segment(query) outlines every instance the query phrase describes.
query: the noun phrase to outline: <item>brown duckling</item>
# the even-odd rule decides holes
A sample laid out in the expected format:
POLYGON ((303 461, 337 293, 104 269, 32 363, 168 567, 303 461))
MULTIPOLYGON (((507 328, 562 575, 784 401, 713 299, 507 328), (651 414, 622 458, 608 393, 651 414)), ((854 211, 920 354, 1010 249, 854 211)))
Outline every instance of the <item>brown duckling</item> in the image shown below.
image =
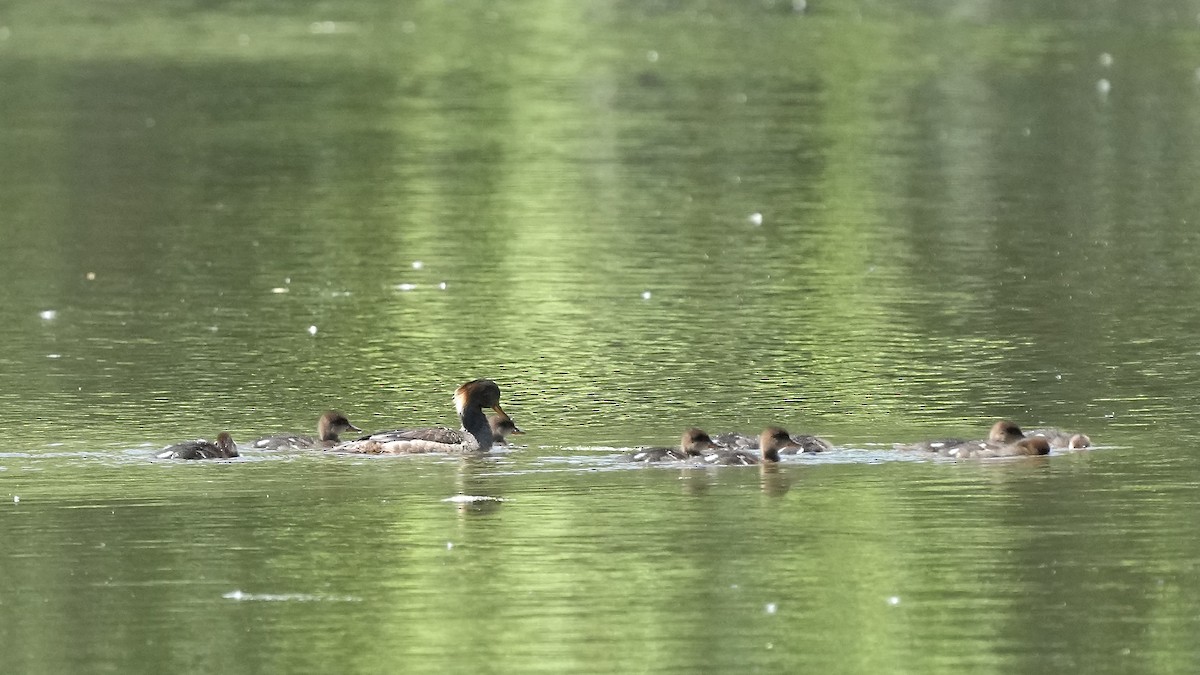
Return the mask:
MULTIPOLYGON (((825 439, 818 436, 805 434, 791 434, 790 439, 794 443, 779 451, 783 454, 817 453, 831 451, 835 449, 832 443, 825 439)), ((720 433, 715 439, 718 444, 732 449, 758 449, 760 445, 760 438, 736 432, 720 433)))
POLYGON ((1043 437, 1027 437, 1012 443, 1003 444, 990 441, 982 442, 973 442, 962 445, 949 451, 946 456, 958 458, 982 458, 1028 456, 1044 455, 1049 454, 1051 448, 1049 442, 1043 437))
POLYGON ((991 427, 986 441, 974 441, 966 439, 944 439, 925 441, 906 445, 902 444, 894 446, 895 450, 906 451, 913 451, 934 452, 945 455, 949 454, 958 447, 969 444, 989 442, 1003 445, 1013 443, 1022 439, 1024 435, 1018 425, 1008 420, 999 420, 991 427))
POLYGON ((772 463, 780 461, 780 454, 792 449, 794 453, 799 446, 785 430, 778 427, 769 427, 760 434, 758 445, 762 457, 744 449, 730 448, 721 448, 704 454, 702 458, 704 463, 715 465, 752 465, 762 463, 772 463))
POLYGON ((316 437, 294 434, 278 435, 260 438, 251 443, 251 447, 258 449, 271 449, 290 448, 303 449, 330 448, 341 442, 339 435, 348 431, 361 432, 362 430, 351 423, 345 415, 336 410, 329 410, 322 414, 318 421, 316 437))
POLYGON ((204 439, 197 439, 168 446, 155 455, 160 459, 182 459, 186 460, 231 458, 239 456, 236 444, 228 432, 222 432, 218 435, 215 443, 204 439))
POLYGON ((703 431, 697 428, 690 428, 684 432, 678 448, 660 447, 641 448, 632 453, 628 458, 630 461, 641 462, 680 461, 687 460, 702 456, 705 452, 719 449, 718 445, 703 431))
POLYGON ((1033 437, 1045 437, 1050 443, 1052 448, 1061 449, 1082 449, 1090 447, 1092 444, 1090 439, 1086 434, 1068 432, 1057 428, 1040 428, 1029 432, 1028 436, 1033 437))
POLYGON ((493 437, 493 445, 507 445, 507 436, 524 434, 525 432, 517 426, 510 416, 504 413, 498 413, 488 417, 489 426, 492 431, 493 437))

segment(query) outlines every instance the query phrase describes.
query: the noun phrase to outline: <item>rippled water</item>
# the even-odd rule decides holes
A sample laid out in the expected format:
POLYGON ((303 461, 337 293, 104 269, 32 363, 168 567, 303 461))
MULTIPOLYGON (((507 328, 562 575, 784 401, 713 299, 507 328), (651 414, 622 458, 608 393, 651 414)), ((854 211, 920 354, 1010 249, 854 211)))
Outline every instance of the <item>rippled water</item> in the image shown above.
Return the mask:
POLYGON ((1199 22, 1190 4, 811 3, 799 14, 787 3, 424 3, 88 5, 12 2, 0 18, 0 231, 7 250, 0 286, 0 658, 1 672, 793 671, 854 672, 1191 672, 1197 660, 1197 457, 1197 238, 1199 22), (161 445, 227 430, 244 443, 264 433, 310 430, 319 411, 336 406, 364 429, 453 422, 452 390, 474 376, 498 381, 505 408, 528 433, 517 447, 484 457, 360 457, 251 450, 234 462, 154 461, 161 445), (775 470, 632 465, 621 458, 632 447, 675 443, 684 427, 753 432, 771 423, 828 437, 843 449, 827 456, 790 458, 775 470), (891 453, 892 442, 981 434, 998 417, 1088 431, 1098 449, 1022 460, 948 462, 891 453))

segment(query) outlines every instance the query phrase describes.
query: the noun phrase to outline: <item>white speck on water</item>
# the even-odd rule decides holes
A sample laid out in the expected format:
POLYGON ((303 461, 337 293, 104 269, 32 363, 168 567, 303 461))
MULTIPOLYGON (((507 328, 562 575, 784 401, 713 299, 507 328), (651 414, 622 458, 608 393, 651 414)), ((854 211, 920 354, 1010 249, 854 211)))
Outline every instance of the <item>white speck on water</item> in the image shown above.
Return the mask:
POLYGON ((505 501, 503 498, 490 496, 468 495, 459 494, 443 499, 442 502, 461 503, 486 502, 488 501, 495 502, 501 502, 505 501))
POLYGON ((654 50, 649 50, 646 55, 646 57, 649 62, 654 63, 659 60, 659 53, 654 50))
POLYGON ((222 595, 223 598, 240 601, 260 601, 277 602, 296 601, 307 602, 316 601, 339 602, 361 602, 362 598, 354 596, 321 595, 311 594, 295 593, 279 594, 249 593, 239 590, 235 590, 222 595))
POLYGON ((744 104, 748 102, 748 95, 744 93, 737 93, 734 98, 735 102, 739 104, 744 104))
POLYGON ((447 283, 443 281, 439 283, 439 289, 442 290, 446 290, 447 287, 447 283))
POLYGON ((13 499, 14 504, 18 504, 20 501, 20 497, 14 494, 13 499))
POLYGON ((96 279, 96 275, 95 272, 89 272, 85 274, 85 279, 89 281, 92 281, 96 279))
POLYGON ((1099 65, 1103 67, 1108 68, 1112 66, 1114 61, 1113 57, 1110 53, 1104 52, 1099 55, 1098 60, 1099 65))
POLYGON ((424 265, 422 261, 418 260, 412 262, 412 267, 414 270, 418 270, 422 269, 424 265))
POLYGON ((1056 374, 1055 377, 1056 380, 1060 380, 1061 381, 1063 379, 1062 374, 1056 374))
POLYGON ((57 359, 61 358, 62 355, 57 353, 52 353, 47 355, 47 358, 53 359, 57 359))
POLYGON ((270 290, 274 294, 284 294, 289 292, 289 289, 285 287, 275 287, 270 290))
POLYGON ((400 284, 396 284, 394 287, 396 290, 405 292, 414 290, 417 286, 415 284, 407 283, 402 283, 400 284))
POLYGON ((776 603, 766 603, 765 610, 766 614, 770 615, 774 615, 777 611, 777 607, 776 603))
POLYGON ((51 321, 57 318, 58 314, 56 310, 44 310, 39 313, 40 318, 47 321, 51 321))
POLYGON ((291 281, 291 278, 289 277, 285 277, 284 280, 283 279, 285 285, 290 285, 291 281))
POLYGON ((156 120, 151 117, 147 117, 144 121, 145 127, 148 129, 154 128, 156 125, 156 120))
POLYGON ((317 326, 313 325, 310 325, 307 330, 309 334, 314 336, 317 334, 318 330, 317 326))
POLYGON ((337 32, 337 24, 333 21, 318 21, 310 24, 310 32, 313 34, 332 34, 337 32))
POLYGON ((1111 91, 1112 87, 1111 83, 1108 79, 1102 78, 1096 82, 1096 91, 1102 96, 1107 96, 1111 91))
POLYGON ((446 545, 446 549, 448 550, 452 550, 454 546, 453 542, 447 542, 446 545))
POLYGON ((886 600, 890 606, 896 606, 900 604, 900 596, 891 596, 886 600))
POLYGON ((643 300, 647 300, 651 299, 652 295, 652 293, 651 292, 647 290, 642 292, 641 296, 643 300))
POLYGON ((1030 127, 1024 127, 1022 130, 1022 134, 1026 137, 1030 137, 1032 132, 1030 127))
POLYGON ((245 47, 250 44, 250 36, 247 34, 238 34, 237 41, 240 46, 245 47))
POLYGON ((758 226, 763 223, 763 217, 760 212, 756 212, 749 215, 748 219, 751 224, 758 226))

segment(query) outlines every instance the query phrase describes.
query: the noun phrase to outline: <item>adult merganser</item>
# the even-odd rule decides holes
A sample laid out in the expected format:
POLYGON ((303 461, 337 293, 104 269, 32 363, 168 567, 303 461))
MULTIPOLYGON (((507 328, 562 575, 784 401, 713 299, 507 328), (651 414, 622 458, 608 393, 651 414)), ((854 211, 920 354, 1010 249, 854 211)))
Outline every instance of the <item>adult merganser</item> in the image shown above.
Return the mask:
POLYGON ((482 408, 490 408, 499 414, 505 414, 500 405, 500 388, 491 379, 476 379, 461 385, 455 392, 454 401, 461 424, 461 431, 444 427, 405 429, 375 434, 335 446, 333 451, 366 454, 409 454, 439 452, 487 452, 494 443, 494 433, 482 408))

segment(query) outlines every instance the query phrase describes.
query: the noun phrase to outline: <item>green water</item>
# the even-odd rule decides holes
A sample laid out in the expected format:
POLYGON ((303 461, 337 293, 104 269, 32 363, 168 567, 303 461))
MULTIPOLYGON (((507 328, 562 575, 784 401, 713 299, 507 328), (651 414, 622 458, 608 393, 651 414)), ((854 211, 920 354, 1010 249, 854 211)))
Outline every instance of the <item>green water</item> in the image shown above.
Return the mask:
POLYGON ((1200 263, 1200 18, 1191 2, 1123 3, 819 2, 796 14, 786 2, 72 2, 45 0, 0 6, 0 430, 0 672, 1117 672, 1195 672, 1200 656, 1198 434, 1200 263), (475 376, 498 381, 505 408, 528 433, 516 448, 489 456, 372 458, 255 451, 227 464, 152 461, 162 444, 228 430, 241 442, 270 432, 310 430, 319 412, 336 405, 364 429, 453 422, 452 390, 475 376), (754 431, 770 423, 826 436, 844 449, 823 458, 791 458, 776 470, 636 467, 619 460, 627 447, 674 443, 685 426, 754 431), (901 461, 889 444, 932 436, 979 435, 998 417, 1088 431, 1101 447, 1086 453, 994 462, 901 461))

